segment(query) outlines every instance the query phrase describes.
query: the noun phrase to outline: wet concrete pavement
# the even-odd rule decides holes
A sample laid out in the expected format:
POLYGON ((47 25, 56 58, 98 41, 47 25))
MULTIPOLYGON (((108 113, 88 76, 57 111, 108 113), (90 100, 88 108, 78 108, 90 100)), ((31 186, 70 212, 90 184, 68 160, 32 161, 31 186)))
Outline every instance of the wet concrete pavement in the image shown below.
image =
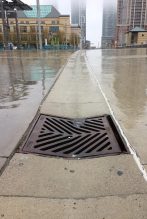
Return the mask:
MULTIPOLYGON (((81 219, 98 218, 112 219, 116 218, 121 219, 143 219, 147 217, 147 184, 143 177, 138 165, 135 161, 132 154, 124 154, 113 156, 90 159, 73 160, 58 158, 44 157, 28 154, 15 153, 13 157, 5 169, 0 178, 0 209, 1 217, 10 218, 49 218, 53 219, 58 218, 63 219, 72 218, 81 219)), ((59 116, 78 118, 92 116, 98 116, 111 113, 94 76, 94 71, 89 71, 89 64, 87 65, 84 52, 77 52, 71 56, 67 64, 41 106, 39 112, 59 116), (74 104, 77 107, 73 108, 74 104)), ((111 75, 106 86, 111 88, 111 75)), ((109 104, 115 109, 115 103, 109 100, 109 104)), ((97 70, 101 69, 99 63, 97 61, 97 70)), ((120 123, 122 121, 117 117, 120 123)), ((98 71, 100 75, 103 73, 98 71)))
POLYGON ((87 51, 86 53, 94 78, 99 82, 104 93, 115 116, 124 132, 128 140, 131 145, 136 151, 138 155, 141 159, 142 164, 147 164, 147 144, 146 146, 147 138, 147 49, 122 49, 118 50, 107 50, 87 51))
POLYGON ((6 51, 4 52, 0 52, 0 157, 9 157, 34 117, 43 98, 46 94, 53 83, 57 74, 59 70, 66 62, 71 53, 69 52, 52 52, 44 51, 40 52, 30 51, 6 51))
MULTIPOLYGON (((73 218, 80 219, 101 219, 112 219, 116 218, 121 219, 144 219, 147 215, 147 184, 142 175, 142 174, 134 160, 132 154, 125 154, 113 156, 90 159, 73 160, 58 158, 44 157, 28 154, 15 153, 0 178, 0 212, 3 217, 8 218, 49 218, 54 219, 58 218, 63 219, 73 218)), ((76 117, 99 116, 106 113, 110 113, 109 109, 103 96, 97 84, 96 80, 93 80, 93 74, 89 71, 85 61, 85 54, 78 52, 73 54, 53 87, 40 107, 40 112, 48 114, 76 117), (74 104, 76 104, 76 108, 72 109, 74 104)))

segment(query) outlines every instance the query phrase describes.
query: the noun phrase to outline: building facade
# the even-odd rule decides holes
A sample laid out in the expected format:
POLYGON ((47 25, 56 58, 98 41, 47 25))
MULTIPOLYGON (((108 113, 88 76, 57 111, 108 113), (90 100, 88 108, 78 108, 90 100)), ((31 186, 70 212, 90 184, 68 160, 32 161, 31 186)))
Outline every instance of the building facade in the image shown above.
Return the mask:
POLYGON ((117 5, 117 19, 116 36, 117 45, 121 46, 125 45, 125 33, 131 30, 136 27, 147 29, 147 0, 118 0, 117 5))
POLYGON ((85 48, 86 42, 86 0, 82 0, 74 1, 76 0, 71 0, 71 23, 75 25, 79 25, 81 29, 81 43, 83 48, 85 48))
POLYGON ((116 14, 117 10, 116 4, 116 0, 109 0, 109 2, 104 0, 103 7, 103 16, 102 33, 102 42, 101 47, 104 48, 112 48, 114 46, 115 42, 116 23, 116 14))
MULTIPOLYGON (((45 44, 64 44, 68 45, 72 43, 71 42, 72 34, 76 35, 77 33, 77 38, 80 38, 80 28, 75 28, 74 30, 71 26, 70 21, 70 16, 68 15, 61 15, 57 9, 53 6, 49 5, 40 5, 41 29, 43 46, 45 44)), ((37 7, 35 6, 31 6, 33 10, 31 11, 18 11, 17 14, 18 21, 19 35, 18 37, 17 35, 15 19, 12 15, 11 17, 11 12, 7 13, 8 18, 9 22, 8 38, 8 42, 11 42, 15 45, 19 44, 18 43, 18 38, 19 36, 19 40, 20 44, 26 46, 24 47, 32 46, 30 45, 37 47, 39 43, 38 40, 38 28, 37 11, 37 7)), ((0 18, 0 42, 4 41, 3 40, 3 34, 2 21, 0 18)))
POLYGON ((147 30, 141 29, 143 28, 136 27, 135 28, 125 34, 126 40, 126 46, 147 46, 147 30))

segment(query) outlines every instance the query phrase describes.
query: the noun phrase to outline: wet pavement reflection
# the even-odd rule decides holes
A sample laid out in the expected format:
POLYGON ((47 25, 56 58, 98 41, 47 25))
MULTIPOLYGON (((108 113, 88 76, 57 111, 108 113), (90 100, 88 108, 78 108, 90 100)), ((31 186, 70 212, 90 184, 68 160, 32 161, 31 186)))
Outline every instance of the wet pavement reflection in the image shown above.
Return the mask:
POLYGON ((17 52, 8 51, 0 53, 0 73, 1 71, 0 78, 0 109, 10 108, 14 108, 19 105, 15 102, 19 100, 23 100, 29 97, 30 89, 36 86, 42 86, 42 95, 44 96, 48 90, 51 83, 58 71, 62 66, 65 62, 70 53, 65 53, 61 54, 60 52, 37 52, 39 53, 33 52, 17 51, 17 52))
POLYGON ((99 81, 106 96, 107 97, 111 107, 120 123, 132 146, 136 149, 144 164, 147 164, 147 148, 146 144, 147 140, 147 80, 147 48, 141 48, 139 49, 129 49, 107 50, 103 50, 87 51, 86 53, 90 64, 92 68, 93 72, 99 81))
POLYGON ((66 62, 71 53, 72 52, 54 51, 14 51, 5 51, 0 53, 0 156, 6 157, 10 155, 12 149, 17 143, 21 136, 24 132, 26 128, 33 118, 43 98, 47 93, 53 82, 59 70, 66 62))

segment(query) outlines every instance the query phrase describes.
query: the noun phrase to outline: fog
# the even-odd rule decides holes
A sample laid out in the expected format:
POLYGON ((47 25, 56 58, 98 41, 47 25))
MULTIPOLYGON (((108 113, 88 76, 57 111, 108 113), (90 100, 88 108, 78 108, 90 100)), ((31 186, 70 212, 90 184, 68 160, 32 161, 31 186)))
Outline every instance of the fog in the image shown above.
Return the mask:
MULTIPOLYGON (((102 30, 102 6, 103 0, 87 0, 87 40, 90 40, 92 44, 96 46, 100 45, 102 30)), ((70 0, 40 0, 40 4, 53 4, 53 3, 57 6, 60 13, 65 14, 70 14, 71 8, 70 4, 70 0)), ((31 5, 36 4, 36 0, 23 0, 23 2, 24 2, 31 5)))

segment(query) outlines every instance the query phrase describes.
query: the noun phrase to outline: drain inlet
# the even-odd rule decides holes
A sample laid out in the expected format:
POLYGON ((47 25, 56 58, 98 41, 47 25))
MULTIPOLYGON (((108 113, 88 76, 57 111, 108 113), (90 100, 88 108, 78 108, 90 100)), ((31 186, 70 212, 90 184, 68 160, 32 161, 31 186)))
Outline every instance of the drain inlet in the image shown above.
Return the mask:
POLYGON ((52 116, 40 115, 40 116, 20 150, 20 152, 38 154, 46 156, 54 156, 68 158, 89 158, 103 156, 113 155, 117 155, 123 153, 129 153, 125 146, 125 144, 118 131, 110 115, 89 118, 83 119, 76 119, 64 118, 52 116))

